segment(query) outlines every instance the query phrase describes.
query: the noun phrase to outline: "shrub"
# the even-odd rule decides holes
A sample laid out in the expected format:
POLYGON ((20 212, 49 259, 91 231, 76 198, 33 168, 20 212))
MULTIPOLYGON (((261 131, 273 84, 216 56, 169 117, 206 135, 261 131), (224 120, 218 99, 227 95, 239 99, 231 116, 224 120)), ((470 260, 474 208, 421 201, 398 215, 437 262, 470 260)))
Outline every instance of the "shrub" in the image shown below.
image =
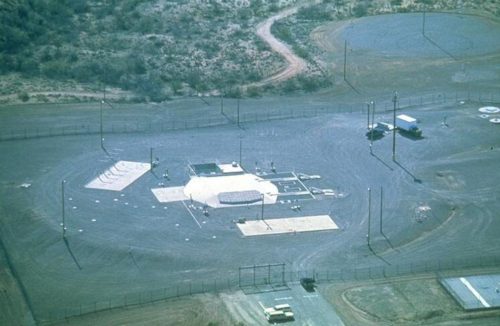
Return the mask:
POLYGON ((17 95, 20 100, 24 102, 27 102, 30 98, 29 94, 26 92, 22 92, 17 95))

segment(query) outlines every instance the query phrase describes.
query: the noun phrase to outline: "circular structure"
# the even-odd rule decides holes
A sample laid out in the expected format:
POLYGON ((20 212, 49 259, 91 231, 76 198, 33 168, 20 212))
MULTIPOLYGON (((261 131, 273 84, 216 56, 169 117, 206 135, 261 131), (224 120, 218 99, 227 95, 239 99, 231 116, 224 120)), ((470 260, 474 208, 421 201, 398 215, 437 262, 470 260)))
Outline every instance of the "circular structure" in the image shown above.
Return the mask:
MULTIPOLYGON (((421 57, 434 58, 451 56, 456 57, 465 57, 481 55, 500 51, 500 39, 497 35, 500 31, 500 25, 494 21, 488 20, 483 17, 436 13, 427 13, 425 17, 425 32, 422 34, 423 20, 423 15, 419 13, 384 15, 367 17, 356 20, 344 26, 338 35, 338 39, 347 40, 349 49, 356 50, 372 51, 379 55, 401 57, 421 57)), ((331 33, 329 42, 332 42, 334 37, 331 33)))
POLYGON ((500 124, 500 118, 493 118, 489 120, 490 122, 496 124, 500 124))
POLYGON ((481 107, 478 111, 482 113, 489 114, 499 113, 500 112, 500 108, 491 106, 486 106, 488 107, 481 107))
POLYGON ((276 202, 276 196, 278 189, 274 184, 268 181, 251 174, 242 174, 240 175, 229 175, 213 177, 192 177, 183 190, 187 198, 191 198, 195 201, 202 203, 214 208, 221 207, 225 205, 232 205, 254 203, 261 200, 261 194, 264 194, 264 203, 271 204, 276 202))

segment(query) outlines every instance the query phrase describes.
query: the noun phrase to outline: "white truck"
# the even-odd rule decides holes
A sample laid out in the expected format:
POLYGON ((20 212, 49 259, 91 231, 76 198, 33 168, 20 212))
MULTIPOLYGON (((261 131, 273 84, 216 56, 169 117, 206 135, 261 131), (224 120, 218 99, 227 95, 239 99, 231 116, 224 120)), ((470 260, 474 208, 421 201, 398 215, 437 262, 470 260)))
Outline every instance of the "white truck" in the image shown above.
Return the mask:
POLYGON ((417 119, 414 118, 410 116, 403 114, 396 116, 396 127, 397 127, 399 131, 403 132, 415 137, 421 137, 422 135, 422 130, 420 129, 419 128, 417 119))
POLYGON ((269 322, 276 322, 289 321, 294 320, 294 315, 291 309, 291 307, 287 304, 280 304, 282 305, 277 305, 273 307, 268 308, 264 308, 264 314, 266 318, 269 322))

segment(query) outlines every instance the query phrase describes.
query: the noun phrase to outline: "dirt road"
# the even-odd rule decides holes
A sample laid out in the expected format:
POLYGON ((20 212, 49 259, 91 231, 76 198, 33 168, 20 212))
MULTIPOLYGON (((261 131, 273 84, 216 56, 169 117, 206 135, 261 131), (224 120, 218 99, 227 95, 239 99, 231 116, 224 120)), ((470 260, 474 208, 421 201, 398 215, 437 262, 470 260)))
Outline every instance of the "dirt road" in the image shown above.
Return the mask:
POLYGON ((275 38, 271 32, 271 28, 274 22, 287 17, 296 13, 299 7, 294 7, 283 11, 269 18, 257 26, 256 34, 263 40, 275 51, 284 57, 288 63, 288 67, 278 73, 267 78, 257 83, 253 84, 255 86, 261 86, 273 82, 278 82, 286 80, 296 75, 305 69, 307 64, 306 61, 299 57, 290 49, 288 45, 275 38))

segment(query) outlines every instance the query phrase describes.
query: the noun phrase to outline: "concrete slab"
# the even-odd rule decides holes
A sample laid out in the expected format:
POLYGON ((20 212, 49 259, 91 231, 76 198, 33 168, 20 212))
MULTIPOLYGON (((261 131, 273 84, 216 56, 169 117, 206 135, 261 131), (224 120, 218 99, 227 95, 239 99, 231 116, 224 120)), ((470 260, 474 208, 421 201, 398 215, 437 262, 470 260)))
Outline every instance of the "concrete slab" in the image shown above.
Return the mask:
POLYGON ((500 274, 496 274, 492 275, 484 275, 450 278, 441 279, 441 283, 465 310, 500 308, 500 274))
POLYGON ((173 187, 159 188, 151 189, 151 190, 159 202, 162 203, 174 202, 186 200, 190 199, 184 194, 184 186, 179 186, 181 187, 173 187))
POLYGON ((339 228, 328 215, 318 215, 316 216, 310 216, 287 218, 256 220, 252 220, 236 224, 244 236, 250 236, 267 235, 288 233, 305 232, 329 230, 334 230, 339 228))
MULTIPOLYGON (((201 177, 195 176, 191 178, 184 188, 184 194, 189 198, 193 198, 194 201, 216 208, 223 207, 232 207, 238 205, 225 205, 220 202, 218 196, 220 193, 235 192, 256 191, 264 195, 264 204, 272 204, 276 203, 278 191, 277 187, 271 182, 260 178, 252 174, 241 174, 239 175, 231 175, 207 177, 201 177)), ((254 205, 260 203, 252 203, 254 205)))
MULTIPOLYGON (((344 324, 336 312, 333 306, 327 302, 319 292, 307 292, 299 284, 291 284, 288 291, 267 292, 248 295, 249 299, 257 302, 258 306, 271 307, 283 304, 288 304, 293 311, 295 319, 293 324, 302 325, 328 325, 335 326, 344 324)), ((262 308, 262 321, 266 321, 262 308)))
POLYGON ((97 189, 115 191, 121 191, 127 187, 139 178, 145 173, 150 170, 150 164, 146 163, 126 161, 118 161, 108 169, 90 182, 84 187, 92 189, 97 189))

